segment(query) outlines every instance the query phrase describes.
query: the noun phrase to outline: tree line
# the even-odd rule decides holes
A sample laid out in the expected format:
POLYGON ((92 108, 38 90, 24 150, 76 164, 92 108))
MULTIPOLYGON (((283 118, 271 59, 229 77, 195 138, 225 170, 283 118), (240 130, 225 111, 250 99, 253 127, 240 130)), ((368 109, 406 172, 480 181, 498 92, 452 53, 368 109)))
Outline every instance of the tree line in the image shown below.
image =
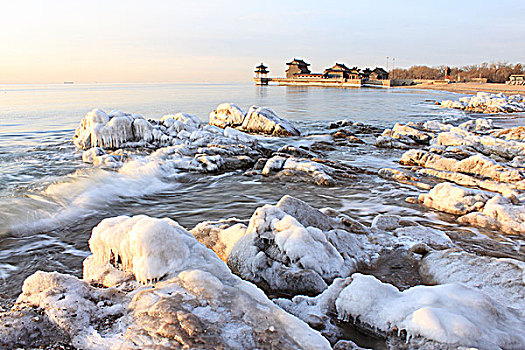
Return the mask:
POLYGON ((458 81, 472 81, 481 78, 485 78, 488 82, 503 83, 507 81, 510 75, 517 74, 525 74, 525 65, 519 63, 513 64, 505 62, 497 63, 483 63, 476 65, 468 65, 459 67, 437 66, 433 67, 423 66, 413 66, 407 69, 401 68, 396 68, 390 71, 390 78, 399 79, 430 79, 435 80, 447 78, 447 72, 449 80, 458 81))

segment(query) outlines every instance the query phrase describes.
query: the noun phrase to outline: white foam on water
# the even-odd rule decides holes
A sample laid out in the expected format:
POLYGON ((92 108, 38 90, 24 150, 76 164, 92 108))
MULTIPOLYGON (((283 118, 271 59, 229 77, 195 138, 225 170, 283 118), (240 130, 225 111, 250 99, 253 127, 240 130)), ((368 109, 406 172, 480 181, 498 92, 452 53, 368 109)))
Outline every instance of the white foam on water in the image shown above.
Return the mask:
POLYGON ((65 225, 79 218, 90 216, 110 205, 128 198, 134 198, 149 195, 177 187, 178 183, 172 180, 179 174, 172 169, 168 171, 162 167, 162 163, 145 157, 141 159, 131 161, 127 163, 117 172, 98 168, 78 170, 72 174, 61 178, 39 193, 34 193, 0 202, 0 212, 4 215, 0 216, 0 232, 24 233, 48 230, 65 225))

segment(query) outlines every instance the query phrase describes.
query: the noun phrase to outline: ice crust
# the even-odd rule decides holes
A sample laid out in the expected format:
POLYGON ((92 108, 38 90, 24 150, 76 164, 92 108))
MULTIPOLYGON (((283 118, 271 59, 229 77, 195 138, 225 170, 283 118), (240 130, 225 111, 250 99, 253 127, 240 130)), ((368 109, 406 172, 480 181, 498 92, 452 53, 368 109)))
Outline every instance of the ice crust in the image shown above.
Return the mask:
POLYGON ((299 349, 331 349, 328 341, 301 321, 273 304, 257 287, 234 276, 220 259, 175 222, 169 219, 157 219, 144 216, 128 217, 122 216, 103 220, 94 230, 90 245, 94 255, 85 261, 85 281, 71 276, 55 273, 38 272, 27 279, 17 303, 42 308, 49 319, 67 333, 75 346, 85 349, 140 349, 156 346, 167 348, 231 348, 243 349, 264 348, 299 349), (145 288, 133 280, 118 281, 108 288, 95 288, 86 283, 106 283, 108 271, 132 272, 140 282, 147 282, 153 285, 145 288), (106 326, 102 326, 108 318, 114 320, 106 326))
POLYGON ((454 246, 449 237, 442 231, 421 225, 411 220, 391 215, 378 215, 374 220, 371 227, 367 227, 354 220, 331 209, 317 210, 301 200, 285 195, 276 205, 266 205, 256 209, 248 223, 235 219, 201 223, 191 230, 192 234, 225 261, 235 274, 260 286, 273 293, 315 295, 321 293, 335 278, 348 276, 355 272, 359 265, 372 265, 383 250, 392 250, 399 249, 408 251, 417 245, 422 245, 428 249, 441 249, 454 246))
POLYGON ((427 283, 436 283, 440 284, 453 283, 460 283, 483 292, 507 307, 513 308, 525 318, 525 263, 516 259, 484 257, 455 249, 444 250, 432 252, 423 258, 420 267, 420 273, 425 279, 427 283))
POLYGON ((457 126, 437 121, 430 121, 423 123, 409 123, 411 128, 395 126, 393 130, 397 130, 401 134, 397 138, 413 148, 405 152, 398 161, 402 165, 411 167, 411 172, 397 169, 384 168, 378 172, 381 177, 428 190, 417 198, 406 198, 411 203, 420 203, 431 208, 460 216, 458 222, 481 227, 512 235, 523 235, 525 231, 525 169, 523 159, 524 146, 521 127, 506 129, 495 129, 492 120, 479 118, 462 123, 457 126), (429 144, 415 143, 421 139, 421 135, 432 135, 429 144), (418 134, 425 131, 429 132, 425 134, 418 134), (436 181, 446 181, 437 184, 436 181))
POLYGON ((513 95, 507 96, 502 93, 494 94, 483 92, 478 92, 475 96, 467 97, 462 97, 457 100, 443 100, 440 105, 444 108, 451 108, 464 110, 479 113, 506 113, 521 112, 525 111, 525 101, 521 95, 513 95))
POLYGON ((470 346, 485 349, 519 349, 525 347, 524 322, 517 313, 501 304, 487 295, 459 284, 447 284, 435 286, 416 286, 402 292, 392 285, 383 283, 374 277, 355 273, 352 277, 352 282, 342 290, 335 302, 337 312, 342 319, 356 318, 384 332, 391 332, 405 330, 408 338, 415 336, 422 336, 428 339, 459 346, 470 346))
POLYGON ((223 128, 230 127, 252 133, 259 133, 280 136, 299 136, 300 132, 291 122, 284 118, 276 115, 271 109, 264 107, 251 106, 247 112, 243 111, 240 107, 232 103, 222 103, 216 107, 216 109, 209 114, 209 124, 223 128))

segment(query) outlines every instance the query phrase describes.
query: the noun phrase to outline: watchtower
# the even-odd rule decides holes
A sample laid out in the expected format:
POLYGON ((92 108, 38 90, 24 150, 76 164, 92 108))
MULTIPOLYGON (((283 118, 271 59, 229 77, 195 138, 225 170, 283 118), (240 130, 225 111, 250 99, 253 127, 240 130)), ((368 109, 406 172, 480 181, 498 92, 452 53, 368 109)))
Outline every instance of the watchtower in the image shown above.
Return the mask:
POLYGON ((268 84, 269 78, 268 80, 267 74, 270 72, 266 69, 269 67, 265 66, 261 61, 260 65, 256 67, 254 80, 257 86, 258 85, 268 85, 268 84))

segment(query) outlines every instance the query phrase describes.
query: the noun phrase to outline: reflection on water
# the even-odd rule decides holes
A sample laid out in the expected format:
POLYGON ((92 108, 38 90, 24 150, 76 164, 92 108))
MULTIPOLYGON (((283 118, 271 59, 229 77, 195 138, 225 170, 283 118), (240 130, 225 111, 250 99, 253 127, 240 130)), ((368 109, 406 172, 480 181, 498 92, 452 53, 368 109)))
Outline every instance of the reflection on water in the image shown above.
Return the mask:
MULTIPOLYGON (((72 144, 73 131, 85 113, 95 107, 109 111, 114 109, 141 114, 148 118, 159 118, 163 115, 181 111, 194 114, 207 121, 208 112, 221 102, 233 102, 246 109, 251 105, 269 106, 279 115, 287 117, 300 127, 304 135, 328 134, 326 127, 330 121, 347 118, 383 127, 391 127, 394 123, 445 117, 462 116, 463 112, 438 109, 433 101, 451 97, 449 93, 394 89, 348 89, 304 87, 255 86, 247 84, 93 84, 89 85, 0 85, 0 291, 11 297, 18 294, 23 279, 38 269, 53 270, 81 275, 81 261, 88 252, 87 242, 92 228, 105 217, 144 214, 156 217, 171 217, 189 229, 200 221, 233 217, 247 219, 258 206, 278 201, 285 194, 295 196, 317 207, 332 207, 368 224, 376 214, 385 212, 421 218, 440 225, 445 222, 427 215, 419 206, 406 203, 404 197, 418 194, 413 188, 384 181, 376 176, 363 176, 344 186, 327 188, 301 183, 276 182, 268 178, 246 177, 239 172, 209 176, 190 174, 178 179, 157 178, 154 174, 131 177, 100 170, 91 171, 91 165, 81 163, 81 154, 72 144)), ((365 138, 366 145, 339 148, 327 156, 332 159, 338 159, 360 167, 375 169, 393 165, 402 152, 375 148, 372 137, 365 138)), ((289 143, 298 144, 312 141, 313 137, 281 139, 271 138, 265 141, 273 148, 289 143)))

